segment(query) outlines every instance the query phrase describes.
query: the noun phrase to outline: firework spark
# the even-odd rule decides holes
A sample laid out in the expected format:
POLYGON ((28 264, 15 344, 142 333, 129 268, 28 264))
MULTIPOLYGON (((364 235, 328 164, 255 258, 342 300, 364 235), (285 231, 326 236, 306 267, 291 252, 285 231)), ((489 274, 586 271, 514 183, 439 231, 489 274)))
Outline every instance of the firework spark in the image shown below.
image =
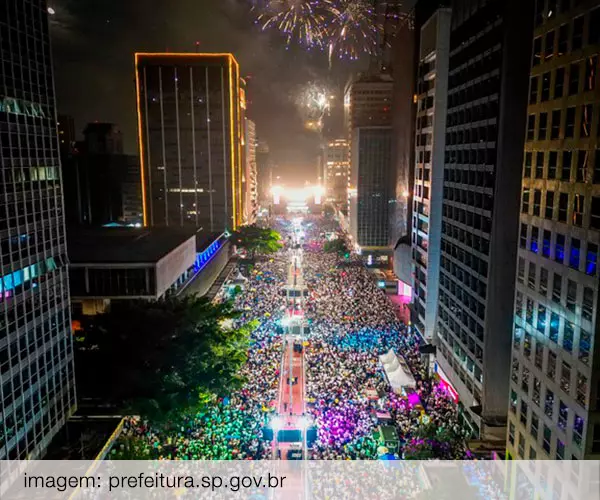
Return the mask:
POLYGON ((306 127, 310 129, 319 130, 323 124, 323 119, 330 111, 330 104, 333 93, 327 85, 317 82, 311 82, 301 87, 295 95, 294 101, 299 111, 305 122, 306 127))
POLYGON ((346 58, 353 60, 364 54, 374 54, 377 50, 378 41, 384 28, 377 20, 377 15, 373 4, 368 0, 338 0, 335 4, 331 4, 332 21, 328 29, 327 36, 330 62, 333 57, 346 58))
POLYGON ((285 37, 288 45, 296 42, 309 48, 315 47, 320 48, 324 47, 325 29, 330 0, 259 0, 254 3, 253 10, 259 13, 256 21, 263 30, 274 28, 281 32, 285 37))

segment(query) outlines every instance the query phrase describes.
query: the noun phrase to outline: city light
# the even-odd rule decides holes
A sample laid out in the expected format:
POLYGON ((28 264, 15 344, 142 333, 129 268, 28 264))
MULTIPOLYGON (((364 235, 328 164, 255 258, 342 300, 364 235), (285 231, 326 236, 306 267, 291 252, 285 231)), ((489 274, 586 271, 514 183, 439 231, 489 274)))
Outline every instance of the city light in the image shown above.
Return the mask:
POLYGON ((47 10, 48 14, 51 15, 55 15, 56 13, 55 9, 51 7, 48 7, 47 10))

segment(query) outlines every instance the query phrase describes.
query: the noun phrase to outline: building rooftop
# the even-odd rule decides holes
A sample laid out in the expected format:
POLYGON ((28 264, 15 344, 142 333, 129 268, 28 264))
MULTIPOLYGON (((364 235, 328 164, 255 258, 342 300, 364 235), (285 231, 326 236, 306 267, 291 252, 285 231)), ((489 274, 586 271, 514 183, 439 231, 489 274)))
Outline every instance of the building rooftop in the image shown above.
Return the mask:
MULTIPOLYGON (((193 237, 198 231, 194 228, 161 228, 100 227, 96 228, 69 228, 67 232, 67 245, 69 259, 72 264, 95 263, 101 264, 118 263, 152 263, 157 262, 187 240, 193 237)), ((197 245, 210 239, 211 233, 204 234, 200 233, 197 238, 197 245)))

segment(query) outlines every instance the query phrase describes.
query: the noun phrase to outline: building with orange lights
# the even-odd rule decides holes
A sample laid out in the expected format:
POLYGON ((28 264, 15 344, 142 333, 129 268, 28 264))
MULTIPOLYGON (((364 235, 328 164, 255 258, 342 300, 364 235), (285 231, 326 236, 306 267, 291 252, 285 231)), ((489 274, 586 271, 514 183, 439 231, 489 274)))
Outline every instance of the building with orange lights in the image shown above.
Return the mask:
POLYGON ((136 53, 135 58, 139 141, 144 222, 148 226, 196 226, 211 232, 237 228, 243 221, 243 122, 244 92, 238 63, 232 54, 166 53, 136 53))

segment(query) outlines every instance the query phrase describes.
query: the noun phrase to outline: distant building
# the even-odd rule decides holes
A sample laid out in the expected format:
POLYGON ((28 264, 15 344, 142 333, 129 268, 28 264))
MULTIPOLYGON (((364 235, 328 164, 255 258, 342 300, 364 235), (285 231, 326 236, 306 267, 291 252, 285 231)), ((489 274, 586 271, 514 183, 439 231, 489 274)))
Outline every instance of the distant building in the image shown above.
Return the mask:
POLYGON ((2 43, 2 68, 0 76, 0 141, 2 172, 0 183, 2 214, 0 226, 0 254, 2 269, 0 284, 2 315, 0 328, 0 460, 6 460, 0 468, 0 494, 2 498, 16 470, 22 471, 23 460, 41 458, 50 442, 76 408, 76 398, 70 311, 66 243, 61 180, 59 141, 57 126, 51 48, 49 37, 47 5, 44 0, 34 0, 27 2, 3 2, 0 8, 0 39, 2 43))
POLYGON ((329 141, 325 148, 325 179, 326 199, 347 212, 348 195, 349 169, 349 152, 348 141, 344 139, 329 141))
POLYGON ((422 26, 420 34, 420 47, 417 92, 416 144, 415 159, 416 159, 413 197, 414 203, 412 233, 412 255, 413 267, 412 278, 413 298, 413 325, 426 340, 432 341, 436 327, 438 306, 444 171, 446 122, 451 13, 451 9, 440 9, 422 26))
POLYGON ((367 261, 386 263, 389 259, 389 214, 390 200, 393 200, 393 187, 390 179, 392 156, 392 127, 360 127, 354 129, 352 142, 353 146, 350 179, 350 186, 357 186, 349 192, 349 209, 350 229, 354 244, 367 261))
POLYGON ((244 130, 245 134, 245 158, 244 181, 244 223, 252 224, 256 219, 258 208, 258 191, 257 184, 258 180, 257 165, 257 145, 256 126, 254 122, 246 118, 244 130))
POLYGON ((76 135, 74 117, 67 115, 58 115, 57 125, 59 141, 59 147, 61 155, 61 159, 71 154, 77 140, 76 135))
POLYGON ((243 153, 242 149, 244 96, 238 63, 232 54, 170 53, 139 53, 135 55, 142 182, 144 223, 150 226, 188 226, 201 227, 208 231, 221 231, 238 227, 243 222, 243 153))
POLYGON ((65 193, 65 206, 66 218, 68 226, 81 225, 101 226, 113 222, 126 222, 134 224, 142 222, 142 206, 139 157, 122 154, 122 134, 114 124, 94 123, 86 126, 83 141, 77 142, 73 148, 62 156, 63 185, 65 193))
POLYGON ((393 80, 389 74, 376 74, 364 73, 350 80, 346 86, 344 94, 344 119, 346 131, 350 140, 352 139, 352 131, 358 127, 390 126, 392 122, 392 114, 391 110, 393 94, 393 80))
POLYGON ((264 141, 259 141, 256 149, 257 169, 257 186, 259 203, 262 204, 268 203, 271 197, 271 190, 273 183, 273 165, 268 144, 264 141))
POLYGON ((519 199, 526 118, 527 93, 533 14, 533 0, 494 0, 483 3, 477 0, 457 0, 452 2, 452 10, 447 117, 439 290, 437 366, 457 391, 464 409, 462 415, 476 438, 496 443, 504 449, 509 383, 511 334, 513 322, 514 280, 510 278, 516 270, 519 199))
POLYGON ((533 48, 525 138, 525 156, 522 168, 522 186, 514 319, 506 443, 507 454, 515 459, 588 460, 600 458, 600 369, 599 304, 600 286, 598 262, 600 243, 600 84, 600 6, 598 2, 542 2, 536 2, 533 48))

